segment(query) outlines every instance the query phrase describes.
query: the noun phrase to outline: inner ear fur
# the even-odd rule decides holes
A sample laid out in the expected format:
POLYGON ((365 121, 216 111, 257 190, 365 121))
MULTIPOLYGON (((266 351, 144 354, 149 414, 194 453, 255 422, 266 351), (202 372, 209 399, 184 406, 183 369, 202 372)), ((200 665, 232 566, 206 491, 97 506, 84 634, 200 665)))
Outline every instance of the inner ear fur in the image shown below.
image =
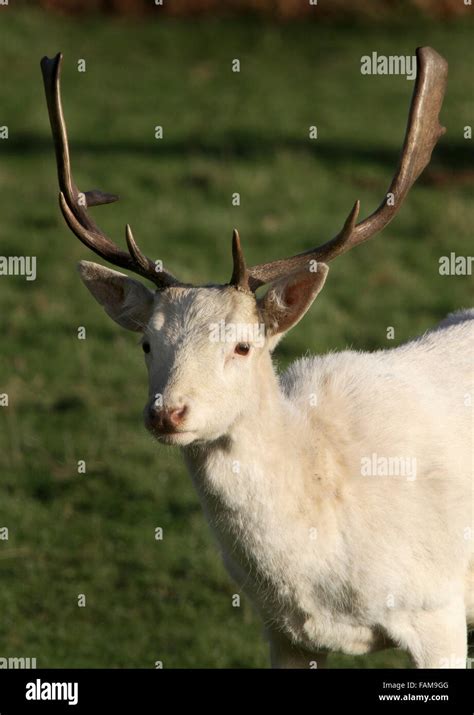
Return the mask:
POLYGON ((266 326, 267 334, 271 336, 284 333, 298 323, 307 311, 324 285, 329 269, 325 263, 317 263, 315 271, 309 270, 299 271, 286 276, 274 283, 263 297, 258 300, 258 305, 261 317, 266 326))

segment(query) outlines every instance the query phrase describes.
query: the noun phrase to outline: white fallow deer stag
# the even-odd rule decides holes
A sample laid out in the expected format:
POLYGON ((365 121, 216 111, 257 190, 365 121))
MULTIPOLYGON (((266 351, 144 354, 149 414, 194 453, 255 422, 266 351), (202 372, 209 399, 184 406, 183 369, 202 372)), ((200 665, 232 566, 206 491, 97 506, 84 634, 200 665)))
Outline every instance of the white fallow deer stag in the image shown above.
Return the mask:
POLYGON ((291 257, 247 267, 237 231, 232 234, 233 273, 228 284, 195 286, 183 283, 142 254, 127 225, 125 253, 96 226, 87 207, 115 200, 115 196, 97 191, 81 193, 73 181, 60 95, 61 55, 41 61, 58 167, 61 211, 70 229, 87 247, 115 266, 132 271, 154 283, 154 291, 122 273, 88 261, 78 264, 82 281, 109 316, 125 329, 140 332, 149 376, 149 397, 145 410, 145 424, 161 444, 180 446, 209 522, 219 542, 228 571, 253 602, 264 622, 273 667, 323 667, 329 651, 361 655, 393 645, 408 650, 416 667, 466 667, 468 626, 474 622, 472 531, 472 424, 468 398, 471 394, 474 311, 455 312, 426 334, 396 348, 368 353, 350 351, 296 360, 283 375, 276 375, 271 355, 280 338, 304 316, 326 281, 329 261, 376 235, 394 218, 414 182, 429 162, 433 148, 444 131, 437 122, 447 79, 447 62, 429 46, 417 51, 418 71, 399 165, 383 203, 367 218, 357 223, 360 202, 356 202, 338 235, 322 245, 291 257), (362 468, 378 454, 395 468, 395 477, 362 468), (395 460, 408 458, 416 470, 396 476, 395 460), (256 289, 269 283, 266 294, 256 297, 256 289), (226 326, 219 341, 214 326, 226 326))

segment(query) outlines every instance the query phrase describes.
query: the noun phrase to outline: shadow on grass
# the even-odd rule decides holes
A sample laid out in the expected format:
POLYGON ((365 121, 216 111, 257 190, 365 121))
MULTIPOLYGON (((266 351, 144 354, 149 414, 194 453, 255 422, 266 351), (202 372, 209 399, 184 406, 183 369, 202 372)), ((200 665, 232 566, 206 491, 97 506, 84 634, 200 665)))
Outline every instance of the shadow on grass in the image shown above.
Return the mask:
MULTIPOLYGON (((252 160, 259 156, 271 156, 280 150, 289 150, 303 153, 321 160, 338 164, 350 162, 374 163, 392 168, 396 167, 399 157, 399 149, 378 148, 356 144, 341 143, 337 141, 319 141, 316 146, 305 139, 281 136, 272 136, 240 131, 216 136, 213 142, 208 139, 203 143, 202 135, 188 136, 185 141, 168 140, 164 143, 123 140, 103 141, 74 141, 74 152, 81 155, 88 154, 108 156, 113 155, 144 155, 149 156, 154 152, 162 157, 205 156, 219 159, 233 157, 252 160)), ((51 138, 30 133, 23 133, 11 138, 2 148, 2 153, 10 155, 33 155, 52 154, 53 148, 51 138)), ((464 141, 441 143, 434 151, 432 167, 451 169, 468 169, 471 165, 464 141)))

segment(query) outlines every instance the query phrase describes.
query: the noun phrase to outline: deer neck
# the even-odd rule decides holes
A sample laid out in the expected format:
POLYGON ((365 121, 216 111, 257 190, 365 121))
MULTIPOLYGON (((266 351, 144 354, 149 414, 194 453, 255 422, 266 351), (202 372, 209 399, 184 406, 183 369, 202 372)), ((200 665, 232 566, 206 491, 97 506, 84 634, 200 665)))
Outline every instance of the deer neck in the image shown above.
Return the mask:
POLYGON ((310 430, 310 417, 282 393, 272 367, 266 373, 247 414, 235 423, 226 438, 213 443, 185 449, 185 458, 207 519, 220 544, 225 564, 232 577, 250 596, 265 618, 274 618, 276 612, 286 604, 296 619, 290 629, 298 628, 298 620, 303 612, 309 612, 311 600, 303 585, 307 583, 308 553, 313 555, 312 570, 316 575, 315 554, 326 548, 327 554, 321 556, 320 563, 324 566, 338 540, 337 500, 340 489, 339 473, 331 436, 323 429, 310 430), (318 534, 324 534, 325 548, 318 534), (317 539, 317 551, 312 541, 317 539))
POLYGON ((261 366, 261 372, 247 410, 233 425, 225 436, 214 442, 184 449, 184 456, 207 515, 211 522, 221 522, 224 515, 231 528, 233 521, 246 522, 246 528, 257 528, 264 523, 266 516, 276 519, 280 518, 280 513, 291 511, 291 501, 297 502, 305 480, 298 479, 298 473, 305 469, 305 457, 306 453, 303 418, 283 394, 269 356, 261 366), (288 481, 293 484, 288 491, 288 481))

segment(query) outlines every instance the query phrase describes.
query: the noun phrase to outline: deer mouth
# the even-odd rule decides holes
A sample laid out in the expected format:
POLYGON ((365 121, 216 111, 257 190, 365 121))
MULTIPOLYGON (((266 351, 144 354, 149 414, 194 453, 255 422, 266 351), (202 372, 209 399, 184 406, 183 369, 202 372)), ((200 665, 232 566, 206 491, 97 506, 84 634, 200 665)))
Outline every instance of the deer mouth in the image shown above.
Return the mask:
POLYGON ((156 425, 151 424, 148 420, 145 420, 145 425, 147 429, 152 435, 158 441, 162 444, 171 445, 185 445, 190 443, 196 439, 196 433, 190 430, 185 430, 175 429, 168 427, 163 427, 158 429, 156 425))
POLYGON ((196 439, 196 434, 193 432, 188 430, 184 431, 179 431, 159 433, 154 432, 154 435, 158 441, 162 444, 173 446, 185 446, 191 443, 196 439))

